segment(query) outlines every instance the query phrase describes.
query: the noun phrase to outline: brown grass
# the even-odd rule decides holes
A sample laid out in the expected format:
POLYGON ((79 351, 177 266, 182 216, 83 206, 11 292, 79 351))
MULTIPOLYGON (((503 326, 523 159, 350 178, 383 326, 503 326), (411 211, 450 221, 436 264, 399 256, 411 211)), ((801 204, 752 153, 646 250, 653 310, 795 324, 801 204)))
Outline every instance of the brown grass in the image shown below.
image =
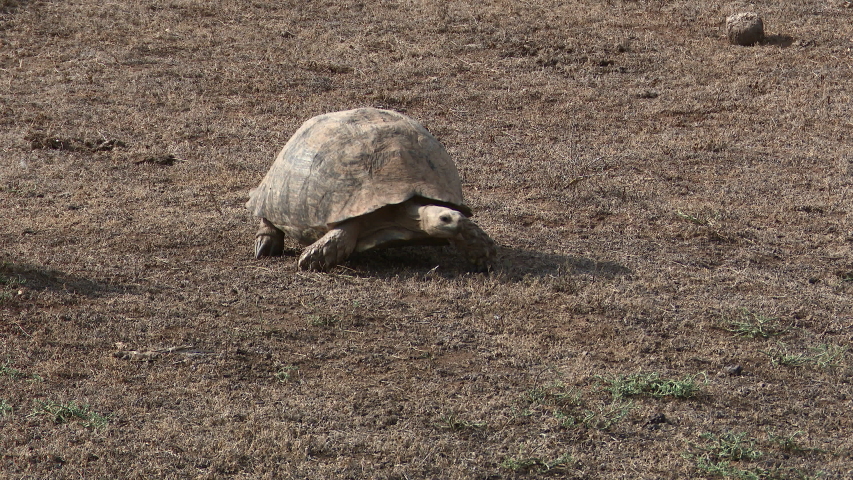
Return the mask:
POLYGON ((596 2, 226 1, 174 0, 127 2, 0 2, 0 470, 3 478, 535 478, 549 474, 564 478, 853 478, 850 345, 853 323, 851 56, 853 12, 845 1, 760 2, 751 7, 702 1, 596 2), (369 252, 328 274, 296 273, 294 257, 257 261, 250 258, 255 222, 242 205, 288 137, 302 121, 318 113, 367 105, 398 109, 421 121, 442 140, 457 162, 478 221, 501 245, 501 262, 490 275, 468 273, 462 259, 450 250, 418 248, 369 252), (700 393, 690 398, 612 397, 606 381, 637 372, 702 382, 700 393), (753 7, 763 15, 768 39, 756 47, 732 47, 724 37, 724 17, 753 7), (734 461, 714 449, 714 441, 741 432, 763 455, 734 461), (39 405, 87 407, 57 424, 39 405), (87 413, 108 418, 100 429, 84 418, 87 413), (817 361, 827 349, 843 352, 829 362, 817 361), (803 355, 809 361, 784 363, 782 354, 803 355), (744 331, 764 325, 769 336, 744 331))

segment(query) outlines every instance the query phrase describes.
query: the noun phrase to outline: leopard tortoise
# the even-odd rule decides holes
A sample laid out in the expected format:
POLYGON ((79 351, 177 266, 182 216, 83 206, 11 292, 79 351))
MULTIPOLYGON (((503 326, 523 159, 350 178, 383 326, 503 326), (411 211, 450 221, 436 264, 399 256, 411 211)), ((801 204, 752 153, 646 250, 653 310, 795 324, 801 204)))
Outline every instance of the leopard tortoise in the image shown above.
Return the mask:
POLYGON ((305 122, 289 140, 260 184, 250 192, 247 208, 261 220, 254 247, 256 258, 282 255, 285 235, 307 247, 299 258, 298 267, 305 270, 326 270, 344 261, 354 252, 361 252, 375 247, 419 243, 451 244, 479 269, 487 269, 496 252, 495 242, 470 219, 471 209, 464 205, 459 174, 445 147, 419 123, 400 113, 372 108, 360 108, 316 116, 305 122))

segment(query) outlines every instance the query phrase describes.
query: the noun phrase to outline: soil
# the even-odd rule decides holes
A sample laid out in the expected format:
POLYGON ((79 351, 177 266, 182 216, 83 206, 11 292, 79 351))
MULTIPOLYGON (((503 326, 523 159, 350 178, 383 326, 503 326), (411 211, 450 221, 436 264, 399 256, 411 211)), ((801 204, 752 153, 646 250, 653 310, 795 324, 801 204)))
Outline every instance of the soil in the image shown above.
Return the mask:
POLYGON ((853 367, 849 350, 853 336, 853 89, 853 10, 847 0, 782 2, 634 1, 257 1, 148 0, 129 2, 0 0, 0 475, 4 478, 243 478, 512 479, 853 478, 853 367), (499 243, 499 259, 489 273, 474 272, 450 247, 408 247, 365 252, 327 273, 297 272, 295 243, 282 258, 254 260, 252 249, 257 222, 243 205, 295 128, 315 114, 364 106, 394 109, 419 120, 445 145, 458 166, 474 220, 499 243), (724 19, 740 11, 754 11, 764 18, 765 39, 750 48, 728 44, 724 19), (640 377, 696 384, 691 394, 617 393, 615 384, 640 377))

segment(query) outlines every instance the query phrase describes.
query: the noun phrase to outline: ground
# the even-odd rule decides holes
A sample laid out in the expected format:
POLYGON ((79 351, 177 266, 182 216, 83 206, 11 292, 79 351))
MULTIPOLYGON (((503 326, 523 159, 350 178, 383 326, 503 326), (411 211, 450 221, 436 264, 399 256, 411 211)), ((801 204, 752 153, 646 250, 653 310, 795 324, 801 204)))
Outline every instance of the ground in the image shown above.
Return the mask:
POLYGON ((853 90, 853 9, 846 0, 780 2, 638 1, 259 1, 146 0, 138 2, 0 0, 0 476, 7 478, 245 478, 510 479, 853 478, 853 365, 849 349, 853 335, 853 90), (474 218, 499 244, 500 257, 490 273, 473 272, 451 248, 411 247, 363 253, 326 274, 296 271, 297 244, 282 259, 252 259, 256 220, 243 208, 248 195, 294 130, 314 114, 363 106, 394 108, 420 121, 445 145, 457 164, 474 218), (752 47, 731 46, 724 35, 726 16, 752 10, 763 16, 766 40, 752 47))

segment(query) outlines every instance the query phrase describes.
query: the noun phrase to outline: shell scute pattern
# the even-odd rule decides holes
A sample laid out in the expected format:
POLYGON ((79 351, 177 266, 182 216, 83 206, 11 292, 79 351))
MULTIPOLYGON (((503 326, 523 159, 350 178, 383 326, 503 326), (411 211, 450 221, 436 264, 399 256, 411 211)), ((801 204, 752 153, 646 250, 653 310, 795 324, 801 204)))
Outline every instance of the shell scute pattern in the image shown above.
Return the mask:
POLYGON ((461 181, 456 166, 443 146, 423 126, 406 116, 392 111, 364 108, 321 115, 308 120, 297 130, 278 155, 262 182, 250 192, 247 208, 262 221, 255 242, 255 256, 281 255, 284 237, 288 236, 308 246, 299 261, 300 268, 325 269, 346 259, 350 253, 385 245, 425 241, 452 244, 480 268, 495 254, 494 242, 468 218, 472 212, 463 203, 461 181))
POLYGON ((298 130, 280 153, 263 181, 250 195, 249 208, 256 216, 268 219, 272 224, 303 228, 323 228, 353 217, 366 214, 386 205, 400 203, 417 196, 461 207, 467 215, 471 212, 462 203, 461 182, 451 159, 439 142, 420 125, 397 113, 372 109, 361 109, 344 116, 339 112, 318 116, 308 121, 298 130))

